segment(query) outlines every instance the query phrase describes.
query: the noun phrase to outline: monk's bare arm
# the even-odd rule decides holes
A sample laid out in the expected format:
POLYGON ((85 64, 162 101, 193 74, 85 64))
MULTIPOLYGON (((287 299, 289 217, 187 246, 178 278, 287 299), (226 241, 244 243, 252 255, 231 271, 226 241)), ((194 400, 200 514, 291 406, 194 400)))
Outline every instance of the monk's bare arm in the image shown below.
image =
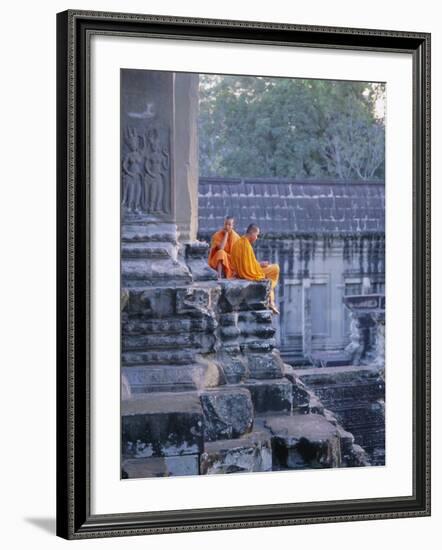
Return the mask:
POLYGON ((219 245, 217 247, 218 250, 224 250, 225 247, 227 242, 229 233, 226 231, 225 231, 223 239, 219 245))

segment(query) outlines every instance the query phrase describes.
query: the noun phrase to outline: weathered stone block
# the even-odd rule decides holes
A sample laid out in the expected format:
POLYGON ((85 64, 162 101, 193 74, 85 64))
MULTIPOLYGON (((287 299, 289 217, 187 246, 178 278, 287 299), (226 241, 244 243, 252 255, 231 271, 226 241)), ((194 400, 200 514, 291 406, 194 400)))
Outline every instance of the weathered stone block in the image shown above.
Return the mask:
POLYGON ((176 259, 176 247, 171 243, 149 243, 131 242, 122 244, 121 255, 123 259, 144 259, 152 261, 166 259, 176 259))
POLYGON ((130 287, 135 287, 151 285, 154 286, 164 286, 173 281, 182 284, 191 284, 192 280, 191 274, 186 265, 176 260, 170 259, 166 259, 147 261, 143 259, 126 258, 122 265, 122 278, 125 286, 130 287))
POLYGON ((171 349, 178 348, 183 349, 190 348, 199 353, 209 353, 213 350, 215 342, 215 335, 203 332, 182 332, 179 334, 161 334, 157 333, 146 335, 124 335, 122 349, 123 352, 130 351, 135 351, 148 349, 152 350, 157 349, 171 349))
POLYGON ((351 451, 346 458, 345 462, 345 466, 352 467, 364 467, 372 465, 369 457, 365 450, 361 446, 354 444, 351 451))
POLYGON ((219 324, 221 327, 236 326, 238 323, 238 312, 232 312, 230 313, 220 313, 218 316, 219 320, 219 324))
POLYGON ((194 363, 196 359, 196 350, 185 349, 181 350, 177 349, 175 350, 165 350, 143 351, 139 351, 123 352, 121 357, 123 366, 152 364, 157 365, 166 365, 170 364, 185 365, 194 363))
POLYGON ((337 385, 359 385, 362 383, 379 383, 380 390, 383 390, 382 381, 379 377, 377 369, 367 366, 342 366, 338 367, 316 368, 303 369, 296 371, 296 375, 306 384, 310 387, 319 387, 337 385))
POLYGON ((283 368, 283 372, 285 377, 292 383, 293 405, 293 412, 301 413, 305 414, 309 412, 309 407, 311 399, 313 394, 305 385, 296 375, 293 367, 289 365, 284 363, 283 368))
POLYGON ((250 377, 254 379, 263 379, 282 378, 283 374, 283 363, 278 351, 274 350, 272 353, 260 354, 253 354, 251 353, 246 355, 248 368, 250 377))
POLYGON ((210 280, 217 281, 217 273, 208 264, 208 259, 209 245, 203 241, 184 242, 184 249, 185 261, 191 272, 194 281, 208 281, 210 280))
POLYGON ((125 309, 129 315, 142 315, 145 320, 149 318, 159 319, 173 316, 175 312, 175 302, 176 288, 128 288, 129 298, 128 303, 125 309))
POLYGON ((122 431, 123 455, 127 458, 146 458, 154 456, 166 456, 192 454, 196 454, 202 451, 203 443, 203 414, 199 398, 196 392, 182 392, 178 393, 165 393, 135 394, 130 400, 122 401, 122 431))
POLYGON ((264 340, 273 338, 276 332, 276 328, 273 326, 271 318, 269 319, 270 312, 267 309, 262 311, 246 311, 248 312, 240 311, 238 317, 238 324, 242 337, 246 340, 264 340), (255 314, 261 314, 261 316, 255 314))
POLYGON ((276 343, 275 338, 263 340, 257 340, 247 341, 240 344, 240 347, 243 353, 251 353, 255 352, 262 353, 269 353, 273 351, 275 347, 276 343))
POLYGON ((147 319, 133 318, 128 320, 123 323, 122 328, 123 335, 132 335, 143 334, 147 335, 156 334, 173 334, 205 332, 211 333, 215 330, 217 323, 215 319, 209 316, 198 318, 188 318, 176 316, 167 318, 147 319))
POLYGON ((341 441, 338 428, 326 420, 323 416, 314 414, 287 416, 264 417, 264 426, 269 429, 272 436, 272 442, 275 462, 281 467, 291 469, 341 467, 341 441))
POLYGON ((313 351, 309 356, 310 359, 314 366, 324 368, 328 367, 348 365, 351 364, 352 355, 344 351, 313 351))
POLYGON ((201 402, 204 415, 204 435, 206 441, 214 441, 219 439, 236 438, 241 436, 252 429, 254 412, 250 392, 244 388, 229 385, 204 391, 200 395, 201 402))
POLYGON ((146 223, 126 223, 122 225, 122 241, 128 243, 150 242, 155 243, 168 243, 177 244, 176 224, 160 223, 146 223))
POLYGON ((376 368, 361 365, 359 366, 347 366, 320 368, 298 369, 297 374, 319 399, 327 409, 332 410, 340 424, 341 424, 354 435, 356 443, 362 446, 368 454, 370 462, 374 465, 380 465, 385 463, 384 453, 385 445, 385 417, 383 407, 377 403, 384 398, 385 385, 383 380, 376 368))
POLYGON ((199 454, 195 455, 188 455, 145 458, 129 459, 125 459, 122 464, 122 478, 125 479, 137 478, 158 477, 181 476, 186 475, 199 475, 199 454))
POLYGON ((234 439, 224 440, 206 443, 200 461, 200 473, 205 475, 220 474, 226 474, 244 472, 260 472, 272 470, 272 455, 271 442, 268 434, 254 431, 238 439, 234 439))
POLYGON ((237 279, 223 280, 219 283, 222 289, 219 305, 219 312, 226 313, 241 310, 263 310, 267 309, 269 291, 270 287, 270 282, 266 280, 257 282, 237 279))
POLYGON ((139 366, 123 367, 123 373, 125 376, 132 393, 144 393, 161 391, 172 392, 187 390, 199 390, 204 388, 217 386, 225 381, 217 364, 212 361, 207 361, 204 363, 195 363, 187 365, 143 365, 139 366))
POLYGON ((214 316, 214 310, 217 304, 221 291, 218 286, 194 286, 196 285, 184 288, 178 288, 176 294, 176 312, 180 315, 187 315, 191 317, 210 316, 214 316))
POLYGON ((238 321, 242 323, 252 324, 254 323, 262 325, 273 325, 273 315, 270 310, 266 310, 244 311, 239 312, 238 317, 238 321))
POLYGON ((225 379, 228 384, 235 384, 239 383, 248 377, 249 374, 247 362, 247 358, 241 354, 239 348, 229 349, 223 347, 217 354, 218 363, 224 375, 225 379))
POLYGON ((220 326, 219 331, 219 336, 221 337, 222 341, 228 345, 229 341, 233 341, 234 342, 238 339, 239 339, 241 335, 241 331, 237 325, 231 325, 229 326, 220 326))
POLYGON ((253 405, 256 413, 275 412, 290 412, 292 408, 292 384, 285 378, 270 380, 248 380, 243 384, 251 393, 253 405))

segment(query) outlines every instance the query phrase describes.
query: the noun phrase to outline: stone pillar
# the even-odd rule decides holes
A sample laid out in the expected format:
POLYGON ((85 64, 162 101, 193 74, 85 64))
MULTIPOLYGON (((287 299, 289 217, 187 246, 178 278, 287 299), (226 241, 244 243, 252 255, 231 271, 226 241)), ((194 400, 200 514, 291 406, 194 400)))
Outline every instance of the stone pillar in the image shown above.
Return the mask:
POLYGON ((379 369, 385 369, 385 311, 380 311, 372 314, 371 316, 375 324, 375 347, 373 360, 372 365, 379 369))
POLYGON ((385 295, 381 294, 360 294, 362 295, 344 296, 343 301, 346 306, 350 311, 352 316, 351 335, 351 342, 346 349, 352 356, 353 364, 359 364, 361 359, 372 366, 380 370, 384 368, 385 360, 385 295))
POLYGON ((176 221, 178 228, 178 233, 180 242, 189 240, 194 241, 197 235, 198 215, 198 199, 199 159, 198 132, 199 90, 199 75, 190 73, 176 73, 175 78, 174 98, 175 106, 175 128, 174 145, 175 167, 175 181, 176 185, 175 202, 176 221))
POLYGON ((121 69, 121 178, 122 194, 121 199, 123 224, 139 221, 146 222, 174 222, 174 196, 174 169, 175 163, 174 154, 174 74, 170 72, 121 69))
POLYGON ((303 278, 302 297, 302 337, 303 353, 305 357, 310 357, 312 350, 312 331, 311 308, 311 282, 310 278, 303 278))
MULTIPOLYGON (((177 175, 181 177, 189 160, 181 150, 185 141, 185 133, 188 139, 192 130, 185 131, 186 124, 190 125, 188 108, 180 104, 176 105, 177 85, 175 72, 153 71, 121 69, 121 199, 122 283, 125 288, 149 285, 164 286, 171 282, 191 283, 190 271, 178 254, 178 237, 176 219, 176 195, 177 175), (177 123, 179 119, 179 134, 177 139, 177 123)), ((181 94, 185 95, 185 81, 180 81, 181 94)), ((197 124, 193 121, 192 128, 197 124)))
POLYGON ((362 333, 362 330, 360 326, 360 320, 357 314, 352 311, 350 313, 350 343, 346 346, 345 350, 350 356, 352 365, 355 366, 359 365, 361 361, 361 357, 364 351, 364 345, 362 333))

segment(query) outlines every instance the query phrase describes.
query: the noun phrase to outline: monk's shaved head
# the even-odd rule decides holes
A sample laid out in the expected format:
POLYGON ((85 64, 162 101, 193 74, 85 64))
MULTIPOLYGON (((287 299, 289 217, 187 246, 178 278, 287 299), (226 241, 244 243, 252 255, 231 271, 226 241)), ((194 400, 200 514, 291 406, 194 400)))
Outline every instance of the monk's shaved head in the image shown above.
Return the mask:
POLYGON ((234 220, 233 216, 226 216, 224 220, 224 229, 227 231, 232 231, 234 226, 234 220))
POLYGON ((247 228, 246 233, 249 234, 254 233, 258 233, 259 231, 259 227, 257 224, 251 223, 247 228))
POLYGON ((251 223, 247 228, 246 232, 246 236, 249 241, 253 244, 257 239, 260 231, 259 227, 257 224, 251 223))

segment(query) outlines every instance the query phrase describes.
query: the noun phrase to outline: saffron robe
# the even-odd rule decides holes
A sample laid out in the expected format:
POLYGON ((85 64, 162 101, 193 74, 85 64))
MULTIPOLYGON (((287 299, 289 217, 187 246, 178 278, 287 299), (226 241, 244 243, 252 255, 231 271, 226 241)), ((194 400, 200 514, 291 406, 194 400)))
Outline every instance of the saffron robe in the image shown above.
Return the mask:
POLYGON ((208 262, 209 266, 216 270, 218 265, 218 261, 222 261, 223 269, 226 278, 231 278, 235 275, 231 263, 230 255, 233 246, 241 237, 233 230, 229 235, 223 250, 218 249, 224 238, 225 230, 222 229, 214 234, 211 239, 211 247, 209 253, 208 262))
POLYGON ((232 265, 238 277, 243 279, 254 280, 270 279, 271 283, 270 301, 274 305, 274 289, 279 279, 280 270, 278 264, 271 264, 262 268, 256 258, 252 245, 246 236, 241 236, 232 248, 231 257, 232 265))

